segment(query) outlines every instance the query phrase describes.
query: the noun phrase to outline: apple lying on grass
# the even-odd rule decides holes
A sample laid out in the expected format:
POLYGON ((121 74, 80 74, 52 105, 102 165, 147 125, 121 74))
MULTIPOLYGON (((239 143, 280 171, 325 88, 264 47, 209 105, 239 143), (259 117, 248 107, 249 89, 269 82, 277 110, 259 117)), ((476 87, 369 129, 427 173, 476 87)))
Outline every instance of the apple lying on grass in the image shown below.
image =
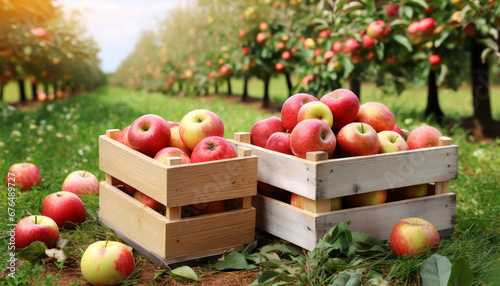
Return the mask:
POLYGON ((15 235, 15 248, 18 249, 24 248, 28 246, 35 241, 39 241, 44 243, 49 249, 56 247, 57 242, 59 239, 59 230, 58 226, 54 220, 46 216, 40 215, 33 215, 24 218, 19 221, 16 225, 14 229, 15 235))
POLYGON ((426 253, 426 249, 430 248, 432 252, 438 249, 440 242, 440 237, 438 232, 434 226, 429 222, 420 218, 407 218, 398 222, 393 228, 389 238, 392 251, 395 255, 402 256, 406 254, 410 257, 414 257, 420 254, 426 253))
POLYGON ((148 156, 152 157, 161 149, 169 146, 171 137, 170 127, 167 121, 158 115, 152 114, 146 114, 138 118, 131 124, 127 134, 128 141, 131 148, 140 152, 148 156))
POLYGON ((61 191, 47 195, 42 204, 42 215, 49 217, 55 221, 59 228, 70 229, 75 229, 78 224, 83 223, 86 219, 86 209, 82 200, 74 193, 61 191))
POLYGON ((99 183, 95 175, 89 172, 82 170, 79 170, 69 173, 63 182, 61 191, 69 192, 73 193, 77 195, 87 195, 94 194, 99 195, 99 183))
POLYGON ((6 184, 9 188, 16 185, 19 186, 21 191, 25 191, 30 189, 36 185, 40 185, 42 180, 41 177, 40 172, 37 166, 31 163, 16 163, 11 166, 8 171, 6 178, 6 184))
POLYGON ((285 128, 283 126, 280 118, 276 116, 271 117, 257 121, 252 127, 250 131, 251 140, 254 145, 261 147, 265 147, 266 143, 271 135, 277 132, 285 132, 285 128))
POLYGON ((132 252, 132 248, 122 243, 115 241, 109 241, 109 236, 106 241, 98 241, 88 246, 83 255, 81 261, 81 271, 84 278, 92 285, 115 285, 123 281, 134 271, 135 263, 132 252))
POLYGON ((305 159, 307 152, 322 151, 326 152, 329 158, 332 156, 336 146, 336 139, 334 134, 330 127, 323 121, 316 119, 307 119, 298 123, 291 134, 290 142, 292 151, 295 156, 305 159))
POLYGON ((230 142, 228 140, 218 136, 211 136, 205 138, 199 142, 192 152, 191 157, 191 162, 194 163, 213 161, 216 160, 233 158, 237 157, 237 154, 230 142))
POLYGON ((221 119, 218 115, 211 111, 204 109, 197 109, 192 111, 191 111, 184 116, 180 122, 179 127, 179 133, 181 138, 183 142, 190 150, 194 150, 200 141, 207 137, 214 136, 224 137, 224 127, 223 123, 221 119))

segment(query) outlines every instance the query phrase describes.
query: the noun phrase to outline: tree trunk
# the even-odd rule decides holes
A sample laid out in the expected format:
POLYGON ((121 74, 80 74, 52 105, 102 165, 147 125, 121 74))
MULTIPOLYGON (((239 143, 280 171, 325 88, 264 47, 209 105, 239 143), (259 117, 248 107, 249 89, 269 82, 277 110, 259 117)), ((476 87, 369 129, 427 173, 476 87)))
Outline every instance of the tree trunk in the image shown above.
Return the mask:
POLYGON ((205 95, 208 95, 209 93, 209 88, 207 87, 205 87, 205 95))
POLYGON ((264 89, 263 104, 263 108, 267 108, 270 106, 269 89, 270 79, 270 75, 266 75, 264 79, 264 89))
POLYGON ((27 100, 25 88, 25 84, 24 79, 20 79, 18 80, 19 90, 20 98, 20 102, 26 102, 27 100))
POLYGON ((292 95, 293 90, 292 90, 293 88, 291 80, 291 77, 289 72, 285 72, 286 84, 287 84, 288 92, 288 97, 291 97, 292 95))
POLYGON ((425 116, 432 116, 437 122, 441 124, 444 118, 444 114, 440 107, 438 97, 438 87, 437 87, 435 71, 431 70, 428 76, 428 95, 427 106, 425 112, 425 116))
POLYGON ((4 88, 5 84, 1 83, 0 84, 0 102, 3 102, 4 92, 4 88))
POLYGON ((227 82, 227 95, 230 95, 228 96, 232 95, 231 81, 231 77, 229 76, 228 75, 227 82))
POLYGON ((356 78, 352 78, 350 81, 350 89, 358 98, 360 101, 360 93, 361 83, 356 78))
POLYGON ((473 39, 471 41, 471 69, 472 85, 473 99, 474 117, 483 125, 491 123, 492 119, 489 86, 489 65, 488 61, 483 63, 481 59, 481 54, 484 49, 484 47, 473 39))
POLYGON ((245 73, 244 79, 244 83, 242 97, 242 101, 246 101, 248 98, 248 86, 249 76, 246 74, 245 73))
POLYGON ((214 92, 217 96, 218 92, 218 81, 216 81, 214 85, 214 92))
POLYGON ((48 98, 49 94, 49 88, 48 83, 44 82, 43 84, 43 88, 45 93, 47 96, 48 98))
POLYGON ((37 83, 31 83, 32 99, 34 101, 38 101, 37 87, 37 83))

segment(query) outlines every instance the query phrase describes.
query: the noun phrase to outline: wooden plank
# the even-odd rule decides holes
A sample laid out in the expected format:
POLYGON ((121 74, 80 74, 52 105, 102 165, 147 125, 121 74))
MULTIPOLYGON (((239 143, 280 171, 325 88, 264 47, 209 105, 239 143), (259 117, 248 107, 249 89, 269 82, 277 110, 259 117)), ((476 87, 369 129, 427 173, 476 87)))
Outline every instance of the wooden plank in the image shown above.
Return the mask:
POLYGON ((352 231, 363 231, 379 239, 383 240, 388 239, 393 227, 402 219, 412 217, 418 217, 426 220, 433 224, 436 229, 442 233, 447 233, 452 232, 455 226, 456 210, 456 197, 454 193, 431 196, 376 205, 335 211, 328 214, 317 216, 317 233, 319 238, 323 237, 334 225, 351 219, 348 229, 352 231))
POLYGON ((260 195, 254 196, 253 205, 257 210, 257 220, 256 224, 257 228, 284 239, 301 247, 308 249, 313 249, 317 241, 316 228, 316 216, 313 214, 277 200, 258 194, 260 195))
POLYGON ((439 181, 444 181, 458 178, 458 149, 457 145, 437 147, 367 156, 334 159, 321 162, 313 162, 292 156, 272 151, 253 145, 231 141, 236 145, 251 148, 253 152, 259 159, 258 180, 263 182, 298 194, 313 200, 320 200, 380 190, 439 181))
POLYGON ((165 217, 116 188, 104 182, 100 182, 99 209, 99 218, 111 224, 129 237, 141 243, 145 248, 159 256, 165 257, 165 244, 166 246, 165 235, 166 229, 165 225, 167 221, 165 217))
POLYGON ((180 257, 190 255, 194 253, 201 253, 212 250, 216 250, 238 244, 244 244, 249 243, 255 240, 255 208, 250 209, 242 209, 213 214, 205 215, 174 221, 170 221, 166 223, 166 257, 180 257))
MULTIPOLYGON (((331 199, 317 200, 312 200, 303 196, 303 206, 305 210, 315 213, 322 213, 331 211, 331 199)), ((315 152, 306 152, 306 159, 312 161, 317 162, 324 161, 328 160, 328 154, 323 151, 319 151, 315 152)))
MULTIPOLYGON (((449 181, 445 181, 441 182, 437 182, 435 185, 435 193, 438 194, 448 193, 449 191, 449 181)), ((448 137, 442 136, 439 139, 439 146, 448 146, 452 145, 452 139, 448 137)))
POLYGON ((288 191, 292 191, 302 196, 312 199, 316 199, 316 165, 318 163, 303 159, 294 156, 272 151, 253 145, 239 142, 234 140, 229 140, 233 145, 245 147, 252 149, 254 155, 258 156, 258 171, 257 176, 259 181, 284 189, 288 191))
POLYGON ((234 140, 238 142, 244 143, 251 144, 251 136, 249 132, 235 132, 234 135, 234 140))
POLYGON ((197 163, 188 165, 169 167, 167 175, 167 206, 181 206, 199 203, 224 200, 249 196, 254 196, 257 192, 257 157, 252 156, 221 160, 204 163, 197 163))
POLYGON ((106 130, 106 136, 111 139, 116 140, 121 131, 118 129, 108 129, 110 130, 106 130))
POLYGON ((103 135, 99 136, 99 166, 102 171, 129 185, 161 203, 166 205, 166 182, 167 166, 147 156, 103 135))
POLYGON ((252 150, 249 148, 243 147, 239 147, 238 150, 238 157, 247 157, 252 155, 252 150))

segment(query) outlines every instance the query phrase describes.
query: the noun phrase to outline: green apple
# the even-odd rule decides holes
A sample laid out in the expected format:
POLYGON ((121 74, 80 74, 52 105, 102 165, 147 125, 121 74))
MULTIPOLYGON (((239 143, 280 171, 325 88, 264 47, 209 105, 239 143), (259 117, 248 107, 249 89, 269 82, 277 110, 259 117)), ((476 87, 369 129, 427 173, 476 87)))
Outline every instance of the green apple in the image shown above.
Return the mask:
POLYGON ((402 136, 396 132, 394 131, 385 130, 378 133, 377 135, 379 139, 380 143, 379 153, 386 153, 409 150, 409 148, 406 142, 402 136))
POLYGON ((322 102, 318 101, 313 101, 305 104, 300 108, 297 117, 297 123, 307 119, 318 119, 324 122, 331 128, 333 124, 333 116, 329 106, 322 102))
POLYGON ((186 114, 182 119, 179 124, 179 132, 182 142, 192 151, 200 141, 207 137, 214 136, 218 136, 223 137, 224 133, 224 127, 223 123, 221 119, 218 115, 211 111, 203 109, 196 109, 186 114))

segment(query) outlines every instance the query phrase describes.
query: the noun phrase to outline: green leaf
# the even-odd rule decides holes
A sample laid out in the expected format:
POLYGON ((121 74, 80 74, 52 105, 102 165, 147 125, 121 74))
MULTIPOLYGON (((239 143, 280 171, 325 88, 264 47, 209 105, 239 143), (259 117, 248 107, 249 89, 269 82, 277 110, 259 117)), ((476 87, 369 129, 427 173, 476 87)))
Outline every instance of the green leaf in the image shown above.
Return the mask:
POLYGON ((32 53, 32 49, 31 46, 24 46, 23 49, 23 53, 27 56, 28 56, 32 53))
POLYGON ((393 36, 394 40, 400 44, 404 47, 410 52, 414 51, 411 43, 408 38, 402 35, 397 34, 393 36))
POLYGON ((243 270, 248 269, 248 264, 246 261, 245 257, 242 253, 233 251, 234 252, 231 252, 226 256, 224 261, 219 261, 213 265, 219 270, 225 270, 229 269, 238 270, 243 270))
POLYGON ((437 79, 437 85, 440 86, 442 85, 449 73, 449 69, 448 68, 445 64, 441 64, 440 69, 440 73, 438 78, 437 79))
POLYGON ((452 264, 446 257, 437 254, 433 254, 432 256, 424 261, 423 262, 420 268, 420 272, 422 280, 424 286, 447 286, 450 277, 452 264))
POLYGON ((424 0, 407 0, 406 3, 410 5, 421 7, 421 8, 426 9, 428 8, 428 5, 426 1, 424 0))
POLYGON ((485 63, 489 54, 494 52, 493 49, 488 47, 489 48, 484 48, 481 54, 481 60, 484 64, 485 63))
POLYGON ((437 48, 439 48, 441 45, 448 37, 451 33, 447 30, 443 30, 439 35, 438 37, 434 42, 434 46, 437 48))
POLYGON ((257 246, 258 245, 257 240, 255 240, 251 243, 247 244, 243 250, 242 251, 243 254, 249 255, 257 246))
POLYGON ((472 285, 473 281, 473 274, 467 262, 462 258, 458 258, 453 264, 451 268, 451 272, 450 277, 448 282, 448 286, 468 286, 472 285))
POLYGON ((286 273, 275 271, 270 270, 266 270, 261 273, 259 277, 250 284, 248 285, 268 285, 273 282, 279 281, 280 280, 284 280, 284 282, 290 282, 296 279, 295 278, 294 276, 290 277, 285 274, 286 273))
POLYGON ((167 271, 171 276, 180 277, 196 281, 198 281, 198 277, 197 275, 191 267, 187 266, 182 266, 175 269, 167 271))
POLYGON ((361 276, 363 269, 360 269, 355 271, 351 270, 347 271, 343 271, 339 273, 338 277, 333 280, 331 285, 334 286, 360 286, 361 284, 361 276))
POLYGON ((22 249, 19 253, 19 257, 28 260, 33 260, 38 259, 46 255, 44 250, 48 249, 45 243, 39 241, 35 241, 28 246, 22 249))
POLYGON ((351 2, 343 6, 342 11, 346 14, 350 13, 354 11, 359 10, 364 8, 364 5, 362 3, 358 2, 351 2))

